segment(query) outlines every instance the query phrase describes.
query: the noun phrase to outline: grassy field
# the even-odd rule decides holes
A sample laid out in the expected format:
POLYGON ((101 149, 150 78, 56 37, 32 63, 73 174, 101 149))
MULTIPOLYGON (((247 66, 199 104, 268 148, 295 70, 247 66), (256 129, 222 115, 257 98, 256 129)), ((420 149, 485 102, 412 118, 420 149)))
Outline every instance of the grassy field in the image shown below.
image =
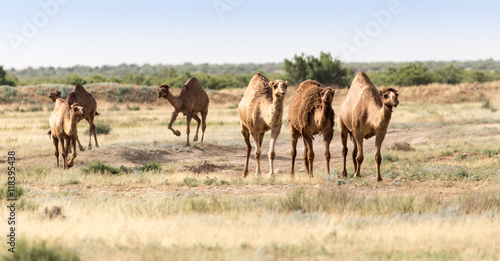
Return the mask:
MULTIPOLYGON (((433 86, 400 88, 400 106, 395 109, 382 152, 382 182, 375 182, 374 139, 367 140, 361 179, 340 179, 341 157, 337 128, 331 149, 333 170, 326 174, 320 136, 315 141, 315 178, 307 178, 301 158, 296 161, 296 179, 290 179, 290 139, 286 119, 288 105, 295 88, 290 88, 286 101, 284 124, 277 144, 276 177, 267 176, 267 155, 262 158, 263 176, 242 178, 244 163, 244 143, 239 130, 239 120, 236 108, 243 88, 210 93, 211 100, 205 143, 192 143, 192 148, 185 148, 185 117, 179 116, 175 126, 183 135, 176 137, 166 128, 173 108, 164 100, 144 103, 121 101, 106 96, 119 91, 95 87, 100 115, 95 119, 99 129, 109 127, 109 134, 98 134, 99 148, 78 153, 74 167, 66 171, 55 169, 54 148, 47 134, 52 105, 44 93, 50 88, 23 87, 12 101, 0 105, 0 152, 5 160, 9 150, 15 150, 18 187, 16 257, 8 252, 5 242, 0 247, 3 260, 27 260, 31 257, 57 257, 61 260, 308 260, 500 260, 500 119, 500 83, 490 83, 483 86, 433 86)), ((2 233, 7 233, 8 208, 2 207, 0 211, 2 233)), ((78 124, 81 143, 86 147, 88 123, 78 124)), ((6 206, 6 175, 2 175, 1 202, 6 206)), ((338 90, 334 99, 334 111, 348 91, 338 90)), ((1 160, 0 168, 7 174, 7 161, 1 160)), ((269 134, 266 134, 263 151, 267 152, 269 134)), ((253 156, 250 162, 250 171, 256 171, 253 156)), ((348 171, 352 178, 353 168, 349 158, 348 171)), ((304 147, 299 141, 299 159, 304 147)), ((192 122, 191 139, 196 126, 192 122)), ((151 89, 143 92, 155 95, 151 89)))

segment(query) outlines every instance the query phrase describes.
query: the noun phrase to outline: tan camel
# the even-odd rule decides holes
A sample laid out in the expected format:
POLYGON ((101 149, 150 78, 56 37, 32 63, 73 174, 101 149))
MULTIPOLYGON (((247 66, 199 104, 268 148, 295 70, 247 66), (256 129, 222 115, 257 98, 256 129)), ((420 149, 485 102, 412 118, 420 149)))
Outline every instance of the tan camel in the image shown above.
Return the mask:
POLYGON ((352 154, 355 172, 354 177, 360 177, 361 165, 364 159, 363 150, 363 138, 367 139, 371 137, 376 136, 375 144, 376 148, 375 159, 377 166, 377 181, 382 181, 380 170, 380 165, 382 160, 380 152, 381 146, 386 134, 393 110, 399 103, 397 90, 387 87, 380 91, 374 86, 370 79, 364 72, 360 72, 354 78, 346 98, 340 106, 339 115, 339 131, 342 144, 343 166, 342 176, 347 177, 346 165, 347 147, 347 138, 349 134, 354 145, 353 154, 352 154))
POLYGON ((315 154, 313 148, 313 135, 319 134, 323 134, 324 154, 326 162, 327 172, 330 173, 330 160, 331 156, 329 148, 334 132, 334 111, 332 108, 332 103, 335 92, 331 87, 322 88, 320 83, 313 80, 306 80, 300 84, 296 94, 293 98, 290 105, 288 115, 288 124, 290 132, 292 145, 291 155, 292 161, 291 173, 292 179, 294 176, 294 165, 297 152, 296 149, 298 138, 302 136, 304 143, 304 162, 309 176, 313 178, 313 163, 315 154))
POLYGON ((246 163, 243 175, 245 178, 248 174, 248 166, 251 147, 249 137, 252 136, 256 147, 255 156, 257 163, 256 176, 261 174, 260 166, 261 148, 265 132, 271 130, 270 148, 268 153, 270 169, 270 175, 274 175, 273 163, 275 156, 275 143, 281 129, 282 123, 284 99, 287 89, 288 83, 281 80, 277 80, 270 82, 263 74, 256 73, 251 80, 238 107, 238 111, 241 122, 241 130, 246 146, 246 163))
MULTIPOLYGON (((96 129, 94 123, 94 117, 100 114, 97 111, 97 105, 96 101, 92 95, 86 91, 82 85, 79 84, 75 86, 73 91, 69 93, 68 97, 66 99, 67 103, 70 105, 77 103, 85 109, 86 113, 85 118, 89 124, 89 137, 88 150, 92 150, 91 140, 93 134, 94 137, 96 147, 100 147, 98 145, 96 134, 96 129)), ((77 140, 80 150, 83 151, 84 149, 77 136, 77 140)))
POLYGON ((85 117, 85 109, 77 104, 69 105, 61 98, 57 98, 55 101, 55 107, 50 117, 49 122, 51 129, 51 137, 55 148, 56 166, 59 167, 59 155, 58 144, 61 144, 61 152, 63 159, 63 168, 66 169, 73 166, 73 162, 77 155, 76 151, 77 125, 78 121, 85 117), (71 145, 73 153, 71 159, 67 162, 67 147, 71 145))
POLYGON ((186 128, 187 140, 185 146, 190 146, 189 142, 190 126, 191 119, 197 120, 197 128, 193 140, 195 143, 198 139, 198 133, 200 125, 200 117, 196 114, 200 113, 202 125, 202 133, 201 142, 203 142, 204 134, 206 127, 206 120, 209 104, 209 99, 207 94, 204 90, 199 82, 196 78, 191 78, 181 88, 178 95, 174 96, 169 90, 170 86, 166 84, 161 85, 158 91, 158 98, 165 97, 174 108, 171 119, 168 127, 176 136, 180 136, 180 131, 173 129, 172 125, 175 121, 179 113, 183 113, 187 119, 187 130, 186 128))

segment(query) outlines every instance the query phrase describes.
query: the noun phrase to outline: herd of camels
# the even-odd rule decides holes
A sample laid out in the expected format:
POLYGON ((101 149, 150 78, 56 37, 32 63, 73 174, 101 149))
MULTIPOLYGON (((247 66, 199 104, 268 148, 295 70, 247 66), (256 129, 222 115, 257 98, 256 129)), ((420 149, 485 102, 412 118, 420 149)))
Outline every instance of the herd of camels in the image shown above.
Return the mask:
MULTIPOLYGON (((380 170, 381 159, 380 149, 386 134, 393 110, 399 103, 397 90, 387 87, 379 91, 364 72, 359 72, 353 80, 347 95, 339 107, 338 127, 342 145, 343 166, 342 177, 347 177, 346 164, 348 135, 354 145, 352 156, 354 167, 354 177, 360 177, 360 171, 363 160, 363 140, 375 136, 375 159, 377 171, 377 181, 382 181, 380 170)), ((252 147, 250 141, 250 135, 256 148, 255 157, 257 164, 256 175, 260 175, 261 171, 260 165, 261 149, 265 132, 271 130, 270 146, 268 154, 270 175, 274 175, 273 163, 275 156, 275 144, 281 130, 283 114, 284 99, 287 92, 288 82, 280 80, 269 81, 262 73, 256 73, 251 80, 237 109, 241 123, 241 130, 246 146, 246 160, 243 176, 247 176, 249 172, 248 167, 252 147)), ((292 99, 288 113, 288 123, 291 139, 291 176, 294 177, 294 165, 297 152, 296 148, 298 139, 302 137, 304 144, 304 162, 308 176, 313 177, 313 164, 315 155, 313 148, 313 136, 322 133, 327 172, 330 173, 330 145, 334 132, 334 121, 335 113, 332 106, 335 90, 329 87, 324 87, 315 80, 305 80, 299 86, 296 94, 292 99)), ((94 136, 95 146, 98 146, 93 116, 98 115, 96 99, 81 85, 77 85, 64 101, 59 91, 52 91, 49 96, 56 104, 49 120, 51 130, 49 132, 55 147, 56 164, 59 168, 59 151, 58 147, 60 143, 64 169, 71 167, 76 156, 76 143, 78 142, 80 151, 84 150, 77 136, 77 123, 83 119, 87 120, 90 126, 88 150, 92 149, 92 135, 94 136), (67 161, 67 155, 72 152, 71 158, 67 161)), ((201 143, 203 141, 209 104, 209 98, 196 78, 191 78, 182 87, 176 97, 169 90, 169 85, 163 84, 158 89, 158 98, 164 97, 174 108, 168 128, 178 137, 181 133, 171 127, 180 112, 187 116, 186 146, 189 146, 190 123, 192 118, 198 123, 193 141, 197 141, 200 122, 202 126, 201 143)))

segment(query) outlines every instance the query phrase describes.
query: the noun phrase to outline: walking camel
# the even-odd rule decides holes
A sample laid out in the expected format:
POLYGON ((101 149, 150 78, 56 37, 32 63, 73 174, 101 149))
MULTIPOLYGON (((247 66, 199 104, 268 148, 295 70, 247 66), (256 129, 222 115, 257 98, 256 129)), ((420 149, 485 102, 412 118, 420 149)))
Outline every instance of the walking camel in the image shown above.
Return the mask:
POLYGON ((382 159, 380 151, 382 143, 385 137, 392 114, 394 108, 399 104, 398 96, 398 91, 390 87, 386 87, 381 91, 377 90, 369 78, 364 72, 360 72, 354 78, 346 98, 340 105, 339 116, 339 131, 342 144, 343 166, 342 176, 347 177, 346 165, 347 147, 347 136, 349 135, 354 145, 354 149, 352 154, 355 172, 354 177, 360 177, 361 165, 364 159, 363 150, 363 138, 368 139, 376 135, 375 143, 376 151, 375 156, 375 160, 377 167, 377 181, 382 181, 380 170, 380 166, 382 159))
POLYGON ((50 117, 49 122, 51 130, 50 133, 55 148, 56 166, 59 167, 59 154, 58 145, 61 144, 61 152, 63 159, 63 168, 66 169, 73 166, 73 161, 77 155, 75 146, 77 137, 77 125, 78 121, 85 117, 85 112, 84 108, 76 103, 70 106, 62 98, 57 98, 55 101, 55 107, 50 117), (67 159, 67 147, 72 146, 73 155, 69 161, 67 159))
POLYGON ((313 163, 315 154, 313 148, 313 135, 323 134, 324 154, 326 164, 327 172, 330 173, 330 160, 331 156, 329 148, 334 132, 334 118, 335 114, 332 105, 333 97, 335 92, 331 87, 322 88, 320 83, 313 80, 306 80, 300 84, 296 94, 293 98, 290 105, 288 115, 288 124, 290 132, 292 145, 291 156, 292 161, 291 172, 291 177, 294 178, 294 170, 295 158, 297 153, 296 149, 298 138, 302 136, 304 143, 304 162, 308 175, 313 178, 313 163))
POLYGON ((248 167, 250 152, 251 152, 250 135, 252 136, 256 147, 255 156, 257 163, 256 176, 261 174, 260 164, 261 152, 261 148, 265 132, 271 130, 270 148, 268 153, 270 169, 270 176, 274 175, 273 163, 275 156, 275 143, 281 129, 282 123, 284 99, 287 91, 288 82, 277 80, 270 82, 262 73, 256 73, 251 79, 249 84, 244 93, 244 95, 238 107, 238 111, 241 122, 241 132, 244 138, 246 145, 246 162, 243 174, 245 178, 248 174, 248 167))
POLYGON ((165 97, 174 108, 171 119, 168 127, 176 136, 180 136, 180 131, 173 129, 172 125, 175 121, 179 113, 183 113, 187 119, 187 126, 186 130, 187 140, 185 146, 190 146, 189 142, 190 126, 191 119, 197 120, 197 128, 193 140, 195 143, 198 139, 198 133, 200 125, 200 120, 202 123, 202 133, 201 142, 203 142, 204 134, 206 127, 206 118, 208 113, 209 101, 208 95, 203 89, 197 78, 190 78, 181 88, 178 95, 174 96, 169 90, 170 86, 166 84, 161 85, 158 91, 158 98, 165 97), (201 116, 201 121, 199 116, 197 115, 199 112, 201 116))

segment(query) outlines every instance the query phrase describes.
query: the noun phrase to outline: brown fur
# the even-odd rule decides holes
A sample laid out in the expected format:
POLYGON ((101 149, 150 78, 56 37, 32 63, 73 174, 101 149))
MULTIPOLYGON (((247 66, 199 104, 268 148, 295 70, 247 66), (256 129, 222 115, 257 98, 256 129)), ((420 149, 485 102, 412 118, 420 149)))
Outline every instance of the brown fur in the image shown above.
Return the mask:
POLYGON ((202 135, 201 142, 203 142, 204 134, 206 127, 206 118, 208 113, 209 101, 208 95, 203 89, 197 78, 191 78, 181 88, 177 96, 172 95, 169 90, 170 86, 166 84, 161 85, 158 91, 158 98, 165 97, 174 108, 171 119, 168 127, 176 136, 180 136, 180 131, 172 129, 172 125, 176 120, 178 113, 183 113, 187 118, 187 130, 186 128, 187 140, 185 146, 189 146, 190 123, 192 118, 197 121, 197 129, 193 141, 198 141, 198 132, 200 125, 200 121, 202 124, 202 135), (201 121, 198 116, 198 112, 201 116, 201 121))
POLYGON ((322 133, 324 142, 325 152, 324 154, 326 162, 327 171, 330 171, 329 163, 331 156, 329 150, 329 146, 333 137, 334 117, 334 112, 331 105, 335 91, 331 87, 321 88, 321 83, 311 80, 306 80, 300 84, 296 94, 293 98, 289 107, 288 120, 292 144, 291 156, 292 160, 292 164, 291 175, 294 176, 294 167, 296 152, 296 146, 298 138, 301 137, 304 139, 304 160, 308 174, 313 177, 313 167, 314 153, 312 144, 313 136, 322 133))
MULTIPOLYGON (((88 149, 91 151, 92 147, 91 143, 92 135, 94 136, 95 146, 99 148, 97 140, 95 127, 94 122, 94 116, 99 115, 97 112, 97 105, 96 101, 92 95, 86 91, 82 85, 79 84, 75 86, 73 91, 69 93, 68 97, 66 99, 69 105, 76 103, 80 104, 80 106, 84 107, 86 112, 85 118, 88 122, 90 127, 89 128, 89 138, 88 149)), ((77 136, 77 140, 80 150, 82 151, 84 150, 77 136)))
POLYGON ((73 166, 73 161, 76 157, 76 148, 75 148, 77 136, 77 124, 85 115, 85 109, 76 103, 70 106, 62 98, 57 98, 55 101, 55 107, 49 120, 51 131, 50 131, 53 143, 55 147, 55 152, 57 167, 59 167, 59 156, 58 145, 61 144, 61 152, 63 159, 63 168, 66 169, 73 166), (71 159, 67 162, 67 149, 68 145, 72 147, 73 154, 71 159))
POLYGON ((281 80, 277 80, 270 82, 262 73, 256 73, 251 80, 238 107, 238 111, 241 123, 241 130, 246 146, 246 163, 243 175, 245 178, 248 174, 248 166, 251 149, 250 134, 254 141, 256 148, 255 156, 257 163, 256 175, 261 175, 260 166, 261 148, 265 132, 271 130, 271 134, 269 154, 270 175, 274 174, 273 162, 275 157, 275 153, 274 149, 276 140, 280 132, 282 123, 284 98, 287 90, 287 82, 281 80))
POLYGON ((380 91, 375 87, 369 78, 364 72, 360 72, 354 78, 346 98, 340 105, 339 116, 339 131, 343 148, 342 152, 344 160, 342 176, 347 177, 346 165, 347 147, 347 137, 350 135, 354 144, 353 159, 355 170, 354 177, 360 177, 360 173, 361 165, 364 159, 363 150, 363 139, 367 139, 371 137, 376 136, 375 144, 376 148, 375 159, 377 166, 377 182, 382 180, 380 172, 381 157, 380 153, 381 145, 385 137, 392 114, 392 108, 399 104, 398 93, 394 88, 387 87, 380 91))

